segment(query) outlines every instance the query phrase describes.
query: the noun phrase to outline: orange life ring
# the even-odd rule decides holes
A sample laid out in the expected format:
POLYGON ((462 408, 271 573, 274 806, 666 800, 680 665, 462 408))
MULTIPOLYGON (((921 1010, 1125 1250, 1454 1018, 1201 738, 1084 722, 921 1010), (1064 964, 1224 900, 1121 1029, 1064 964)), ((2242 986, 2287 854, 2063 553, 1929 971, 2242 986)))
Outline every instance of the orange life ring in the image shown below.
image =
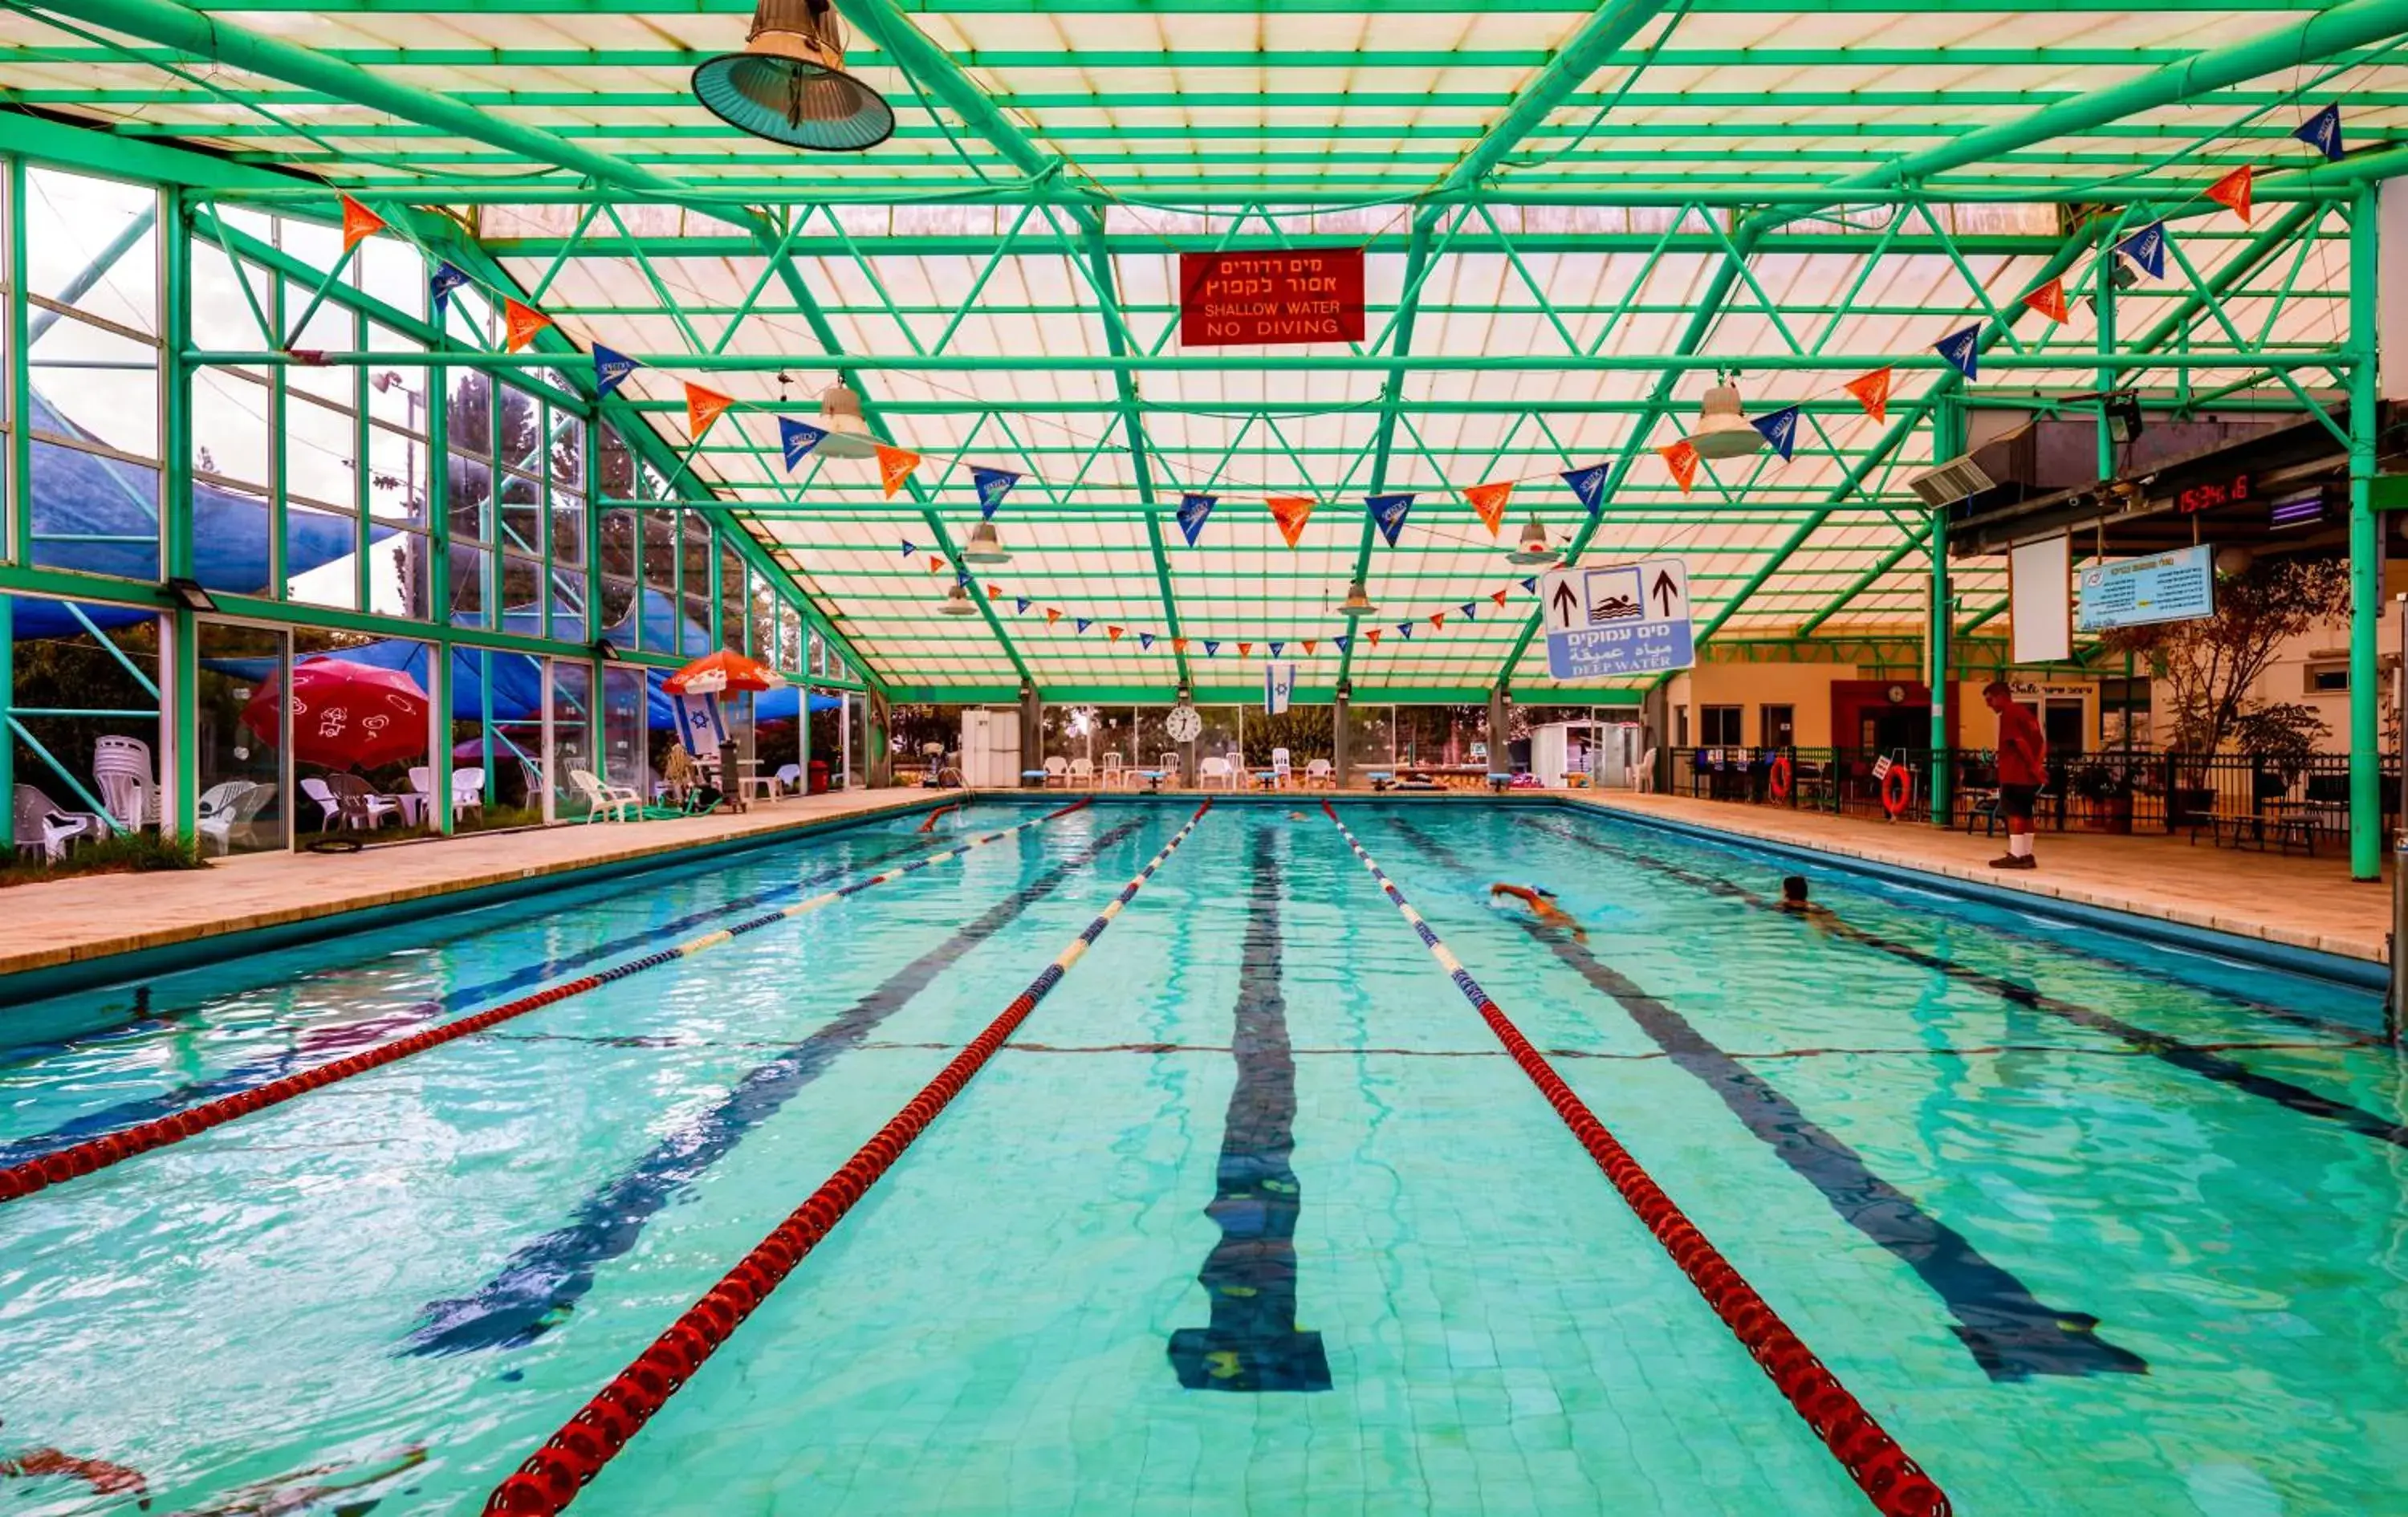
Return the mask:
POLYGON ((1784 753, 1776 755, 1771 764, 1768 782, 1769 794, 1775 801, 1787 801, 1792 794, 1794 782, 1794 769, 1790 756, 1784 753))
POLYGON ((1911 794, 1911 781, 1905 766, 1893 764, 1883 780, 1883 805, 1887 815, 1893 819, 1900 818, 1907 809, 1911 794))

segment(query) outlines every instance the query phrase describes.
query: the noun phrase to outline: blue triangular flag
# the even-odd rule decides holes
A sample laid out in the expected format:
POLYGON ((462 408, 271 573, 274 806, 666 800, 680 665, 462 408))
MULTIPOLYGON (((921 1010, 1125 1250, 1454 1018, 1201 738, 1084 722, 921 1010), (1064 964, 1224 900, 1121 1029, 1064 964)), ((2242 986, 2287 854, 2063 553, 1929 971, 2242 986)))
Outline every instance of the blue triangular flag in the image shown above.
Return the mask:
POLYGON ((1217 656, 1217 651, 1220 645, 1217 640, 1204 640, 1203 645, 1208 657, 1217 656))
POLYGON ((830 434, 824 429, 781 415, 779 424, 786 471, 791 473, 830 434))
POLYGON ((1535 592, 1537 583, 1536 577, 1525 578, 1520 581, 1521 587, 1526 592, 1535 592))
POLYGON ((1468 622, 1474 621, 1475 602, 1467 602, 1461 604, 1458 609, 1461 618, 1468 622))
POLYGON ((1933 346, 1969 381, 1978 377, 1980 327, 1971 326, 1950 335, 1933 346))
POLYGON ((1281 656, 1283 651, 1284 643, 1281 641, 1274 641, 1268 644, 1271 656, 1276 659, 1281 656))
POLYGON ((2166 229, 2163 221, 2153 222, 2117 243, 2114 250, 2131 261, 2152 279, 2161 279, 2165 276, 2166 259, 2166 229))
POLYGON ((1561 478, 1571 489, 1585 509, 1593 516, 1601 510, 1603 491, 1608 472, 1607 465, 1600 464, 1563 473, 1561 478))
POLYGON ((452 292, 470 283, 470 277, 450 261, 440 262, 429 279, 429 287, 433 309, 439 320, 447 308, 449 297, 452 292))
POLYGON ((914 557, 917 551, 916 545, 908 539, 901 541, 901 555, 906 558, 914 557))
POLYGON ((1149 650, 1155 639, 1155 635, 1145 632, 1141 632, 1137 635, 1141 650, 1149 650))
POLYGON ((1176 518, 1189 546, 1196 545, 1205 523, 1217 503, 1217 497, 1210 494, 1190 493, 1182 495, 1176 518))
POLYGON ((2329 105, 2296 129, 2292 135, 2295 138, 2318 149, 2328 161, 2339 161, 2344 154, 2339 104, 2329 105))
POLYGON ((1077 632, 1082 634, 1092 625, 1092 620, 1083 618, 1074 618, 1075 624, 1077 632))
POLYGON ((1024 614, 1029 609, 1032 603, 1028 597, 1015 597, 1016 613, 1024 614))
POLYGON ((1390 547, 1396 547, 1414 497, 1412 494, 1393 494, 1367 497, 1367 508, 1390 547))
POLYGON ((966 570, 956 569, 956 585, 962 587, 967 587, 970 582, 970 579, 966 570))
POLYGON ((1343 635, 1333 639, 1333 644, 1341 653, 1346 651, 1352 638, 1343 635))
POLYGON ((1793 456, 1798 427, 1801 412, 1800 407, 1795 405, 1763 416, 1750 419, 1750 424, 1762 435, 1784 462, 1789 461, 1793 456))
POLYGON ((1411 640, 1413 631, 1413 624, 1410 622, 1400 622, 1397 626, 1397 630, 1405 640, 1411 640))
POLYGON ((593 350, 597 397, 610 395, 640 365, 637 361, 609 348, 596 343, 593 350))
POLYGON ((1005 496, 1022 477, 1018 473, 973 465, 970 470, 974 488, 978 496, 982 517, 990 520, 1005 496))

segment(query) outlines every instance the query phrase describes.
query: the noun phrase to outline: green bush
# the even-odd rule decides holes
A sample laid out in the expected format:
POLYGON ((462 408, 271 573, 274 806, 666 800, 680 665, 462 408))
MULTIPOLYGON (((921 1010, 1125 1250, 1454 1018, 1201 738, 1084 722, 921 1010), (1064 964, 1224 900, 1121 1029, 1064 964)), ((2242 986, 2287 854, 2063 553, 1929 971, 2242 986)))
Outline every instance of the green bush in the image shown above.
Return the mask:
POLYGON ((195 869, 208 866, 195 841, 142 833, 115 836, 72 848, 65 858, 54 864, 19 862, 0 867, 0 888, 93 874, 195 869))

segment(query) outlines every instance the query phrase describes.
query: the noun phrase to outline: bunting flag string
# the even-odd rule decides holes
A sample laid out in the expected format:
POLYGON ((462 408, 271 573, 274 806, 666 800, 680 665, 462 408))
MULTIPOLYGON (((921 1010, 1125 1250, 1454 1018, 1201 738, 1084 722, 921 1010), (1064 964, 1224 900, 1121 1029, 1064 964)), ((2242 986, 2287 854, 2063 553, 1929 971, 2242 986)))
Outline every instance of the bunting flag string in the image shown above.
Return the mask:
POLYGON ((514 298, 506 298, 504 303, 506 352, 515 353, 528 347, 539 334, 554 325, 553 319, 514 298))
POLYGON ((2220 179, 2204 193, 2206 198, 2233 211, 2244 225, 2252 223, 2253 168, 2244 164, 2220 179))
POLYGON ((2164 221, 2154 222, 2117 242, 2114 249, 2154 280, 2164 279, 2166 265, 2166 228, 2164 221))
POLYGON ((1183 494, 1177 511, 1177 521, 1190 548, 1197 545, 1208 519, 1218 502, 1218 497, 1211 494, 1191 493, 1183 494))
POLYGON ((813 452, 829 435, 826 429, 782 416, 779 420, 781 450, 786 471, 791 474, 799 466, 805 457, 813 452))
POLYGON ((1789 462, 1794 454, 1798 427, 1802 409, 1800 405, 1793 405, 1752 420, 1750 423, 1766 440, 1784 462, 1789 462))
POLYGON ((429 279, 430 304, 439 324, 447 310, 451 294, 472 282, 469 276, 450 261, 441 261, 429 279))
POLYGON ((2024 306, 2052 322, 2060 324, 2069 321, 2070 313, 2062 277, 2054 278, 2024 296, 2022 302, 2024 306))
POLYGON ((1700 460, 1694 444, 1684 438, 1677 442, 1656 450, 1665 462, 1684 496, 1692 493, 1700 460))
POLYGON ((1604 489, 1608 473, 1608 465, 1600 464, 1563 473, 1560 477, 1590 515, 1598 515, 1602 509, 1604 489))
POLYGON ((1978 378, 1981 328, 1977 325, 1964 328, 1948 336, 1933 345, 1936 351, 1969 381, 1978 378))
POLYGON ((974 490, 978 499, 982 518, 991 520, 1010 491, 1023 477, 1019 473, 972 465, 970 471, 974 490))
POLYGON ((2344 156, 2339 104, 2329 105, 2303 122, 2292 135, 2295 138, 2318 150, 2328 161, 2339 161, 2344 156))
POLYGON ((1467 488, 1462 492, 1493 538, 1498 537, 1508 502, 1514 487, 1514 481, 1507 480, 1481 484, 1467 488))
POLYGON ((904 539, 901 544, 901 555, 908 559, 915 556, 917 550, 915 545, 908 539, 904 539))
POLYGON ((1288 547, 1295 550, 1316 504, 1315 498, 1307 496, 1280 496, 1268 498, 1266 503, 1288 547))
POLYGON ((1396 547, 1415 497, 1411 494, 1391 494, 1368 497, 1366 502, 1370 517, 1391 548, 1396 547))
POLYGON ((698 444, 718 418, 734 403, 732 397, 689 383, 685 383, 684 390, 690 440, 698 444))
POLYGON ((885 498, 892 499, 896 495, 921 461, 920 453, 881 443, 874 446, 885 498))

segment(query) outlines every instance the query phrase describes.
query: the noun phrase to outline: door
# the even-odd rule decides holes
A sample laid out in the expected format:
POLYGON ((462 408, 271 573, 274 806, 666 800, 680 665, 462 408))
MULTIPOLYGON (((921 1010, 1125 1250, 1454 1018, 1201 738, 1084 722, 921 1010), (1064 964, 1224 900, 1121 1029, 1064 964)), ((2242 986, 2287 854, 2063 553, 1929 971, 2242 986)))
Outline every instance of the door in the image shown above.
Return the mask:
POLYGON ((280 698, 291 673, 290 635, 280 629, 203 620, 197 623, 199 667, 196 709, 200 840, 208 855, 286 850, 293 842, 293 773, 285 758, 290 747, 290 702, 280 698))
POLYGON ((2049 698, 2041 716, 2049 757, 2054 761, 2078 756, 2087 749, 2084 703, 2078 698, 2049 698))

